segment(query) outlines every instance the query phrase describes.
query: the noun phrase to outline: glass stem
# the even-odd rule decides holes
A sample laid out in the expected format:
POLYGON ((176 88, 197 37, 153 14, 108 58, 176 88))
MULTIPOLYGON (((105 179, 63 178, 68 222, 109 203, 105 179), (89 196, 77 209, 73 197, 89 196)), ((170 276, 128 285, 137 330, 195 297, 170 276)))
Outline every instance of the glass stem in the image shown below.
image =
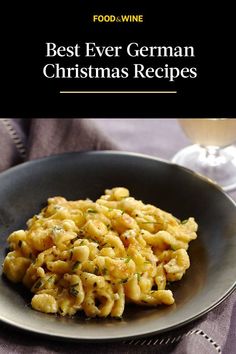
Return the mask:
POLYGON ((221 155, 221 148, 220 148, 216 146, 204 146, 206 147, 202 147, 201 153, 199 157, 200 161, 205 165, 207 165, 213 167, 221 165, 225 163, 226 162, 224 156, 221 155))

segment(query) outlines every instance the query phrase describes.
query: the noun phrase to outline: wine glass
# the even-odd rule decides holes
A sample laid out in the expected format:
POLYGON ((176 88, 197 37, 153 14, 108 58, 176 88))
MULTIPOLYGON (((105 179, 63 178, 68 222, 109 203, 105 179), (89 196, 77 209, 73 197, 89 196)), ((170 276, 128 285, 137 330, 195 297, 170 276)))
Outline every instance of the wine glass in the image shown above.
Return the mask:
POLYGON ((189 168, 209 178, 220 185, 225 191, 230 191, 236 188, 236 146, 232 145, 236 140, 236 119, 179 119, 178 121, 185 134, 194 144, 187 147, 181 150, 173 157, 172 162, 189 168))

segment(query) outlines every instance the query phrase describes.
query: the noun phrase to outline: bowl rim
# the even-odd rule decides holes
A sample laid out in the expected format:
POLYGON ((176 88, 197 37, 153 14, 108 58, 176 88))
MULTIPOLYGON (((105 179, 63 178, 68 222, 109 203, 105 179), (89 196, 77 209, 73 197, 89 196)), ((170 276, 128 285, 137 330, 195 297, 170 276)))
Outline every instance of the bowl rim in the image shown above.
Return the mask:
POLYGON ((108 155, 112 155, 136 157, 157 161, 168 165, 173 166, 177 169, 184 171, 189 174, 201 180, 214 188, 218 189, 218 191, 222 193, 236 206, 236 201, 228 193, 223 190, 223 188, 214 181, 198 172, 192 170, 184 166, 179 165, 167 159, 162 158, 147 154, 137 152, 118 150, 84 150, 82 151, 71 151, 53 154, 43 157, 32 159, 18 164, 10 167, 7 169, 0 172, 0 176, 6 176, 13 171, 17 171, 20 170, 26 166, 30 166, 36 164, 58 159, 69 156, 92 155, 102 155, 100 156, 108 155))
POLYGON ((24 166, 37 164, 41 162, 47 161, 54 160, 68 156, 85 155, 114 155, 136 157, 153 160, 169 165, 174 166, 179 169, 191 174, 203 180, 209 184, 213 185, 217 188, 224 194, 230 198, 236 204, 236 202, 223 190, 221 186, 216 183, 216 182, 205 176, 184 166, 179 165, 167 159, 148 154, 142 153, 123 150, 84 150, 82 151, 71 151, 53 154, 25 161, 10 167, 0 172, 0 176, 7 175, 9 172, 23 168, 24 166))

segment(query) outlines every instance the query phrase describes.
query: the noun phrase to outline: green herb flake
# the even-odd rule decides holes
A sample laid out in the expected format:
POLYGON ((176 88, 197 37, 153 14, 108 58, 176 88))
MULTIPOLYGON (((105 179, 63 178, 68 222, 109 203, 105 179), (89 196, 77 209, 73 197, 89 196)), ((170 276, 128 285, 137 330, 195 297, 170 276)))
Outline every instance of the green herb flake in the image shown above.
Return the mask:
POLYGON ((75 288, 74 286, 70 288, 69 291, 70 295, 75 296, 73 297, 77 297, 79 293, 80 292, 76 289, 75 288))
POLYGON ((75 287, 79 285, 79 283, 74 283, 76 284, 72 284, 71 287, 75 287))
POLYGON ((85 244, 85 240, 82 240, 80 244, 80 246, 84 245, 85 244))
POLYGON ((81 262, 79 261, 78 261, 73 265, 72 269, 73 271, 77 270, 81 262))
POLYGON ((71 249, 70 254, 69 260, 71 260, 73 256, 73 251, 71 249))
POLYGON ((124 278, 126 279, 123 279, 119 282, 122 284, 126 283, 128 280, 128 278, 124 278))
POLYGON ((54 233, 61 232, 64 230, 59 226, 55 226, 52 228, 52 232, 54 233))
POLYGON ((141 275, 140 273, 136 273, 138 282, 140 281, 141 275))
POLYGON ((53 283, 54 279, 54 278, 53 274, 52 276, 51 276, 46 280, 50 283, 53 283))
POLYGON ((97 266, 95 266, 94 273, 96 275, 100 274, 99 273, 99 267, 97 266))
POLYGON ((30 252, 28 257, 32 260, 36 261, 35 260, 33 256, 32 252, 30 252))
POLYGON ((106 275, 108 272, 107 268, 103 268, 102 273, 104 275, 106 275))
POLYGON ((104 246, 102 247, 106 247, 113 248, 115 247, 110 245, 112 244, 106 243, 102 245, 104 246))
POLYGON ((160 224, 157 222, 148 221, 144 222, 140 221, 141 224, 160 224))
POLYGON ((41 280, 39 280, 35 283, 34 288, 35 289, 39 289, 42 285, 43 284, 41 280))
POLYGON ((131 260, 131 257, 127 257, 124 262, 127 263, 131 260))
POLYGON ((188 221, 188 219, 184 219, 186 220, 181 221, 181 224, 186 224, 188 221))
POLYGON ((96 213, 98 212, 94 209, 87 209, 87 213, 96 213))

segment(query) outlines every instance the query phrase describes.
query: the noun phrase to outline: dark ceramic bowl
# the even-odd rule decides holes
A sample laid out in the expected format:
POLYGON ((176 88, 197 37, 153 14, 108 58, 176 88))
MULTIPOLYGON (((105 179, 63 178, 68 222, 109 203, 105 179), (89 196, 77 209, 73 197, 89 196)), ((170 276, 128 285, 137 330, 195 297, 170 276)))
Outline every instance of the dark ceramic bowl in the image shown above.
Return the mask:
POLYGON ((25 163, 0 174, 0 255, 2 263, 7 247, 6 239, 9 233, 17 229, 25 227, 26 220, 40 210, 50 196, 60 195, 69 199, 88 198, 95 199, 103 193, 105 189, 120 186, 126 186, 135 198, 155 205, 172 213, 180 219, 185 219, 190 216, 194 216, 199 225, 198 239, 192 242, 189 251, 191 262, 191 267, 181 281, 174 284, 173 289, 176 302, 173 306, 150 309, 131 306, 126 308, 123 320, 119 321, 111 319, 85 321, 83 317, 65 318, 36 312, 27 305, 31 297, 19 287, 11 284, 2 277, 0 281, 0 320, 26 330, 67 339, 96 341, 117 340, 153 334, 176 328, 201 316, 222 302, 235 289, 236 269, 236 208, 234 202, 218 187, 206 179, 184 168, 152 157, 129 153, 107 151, 103 152, 69 153, 25 163))

